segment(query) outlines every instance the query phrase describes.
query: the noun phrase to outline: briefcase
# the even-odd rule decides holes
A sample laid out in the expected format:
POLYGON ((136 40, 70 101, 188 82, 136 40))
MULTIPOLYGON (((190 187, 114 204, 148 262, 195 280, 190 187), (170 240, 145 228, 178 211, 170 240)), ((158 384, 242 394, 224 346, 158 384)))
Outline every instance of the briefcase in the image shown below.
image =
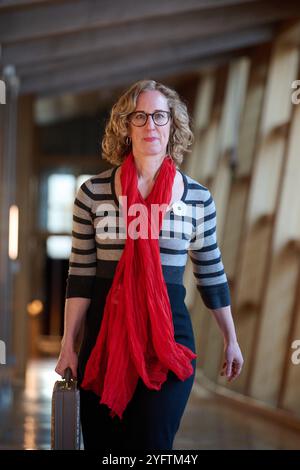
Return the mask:
POLYGON ((81 435, 80 422, 80 399, 79 390, 77 387, 77 381, 72 379, 72 372, 70 368, 67 368, 64 374, 64 380, 55 382, 52 397, 51 433, 51 450, 79 450, 80 448, 81 435))

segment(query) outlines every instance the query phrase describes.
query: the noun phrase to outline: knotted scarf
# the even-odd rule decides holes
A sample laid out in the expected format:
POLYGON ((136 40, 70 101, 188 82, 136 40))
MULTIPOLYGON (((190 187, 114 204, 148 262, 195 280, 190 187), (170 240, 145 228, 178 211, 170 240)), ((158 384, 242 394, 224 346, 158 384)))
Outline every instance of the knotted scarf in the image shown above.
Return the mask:
POLYGON ((161 165, 150 194, 144 199, 138 189, 137 172, 132 151, 126 157, 121 167, 121 178, 122 196, 127 195, 127 217, 125 246, 116 268, 112 285, 107 295, 100 330, 94 347, 87 362, 81 388, 91 390, 100 397, 100 404, 106 404, 110 409, 110 417, 117 415, 122 419, 124 410, 134 393, 139 377, 149 389, 159 390, 167 378, 168 370, 173 371, 182 382, 193 374, 193 367, 190 361, 198 356, 187 347, 175 341, 171 307, 166 284, 163 275, 160 256, 159 235, 163 219, 171 199, 176 167, 171 157, 166 155, 161 165), (148 237, 132 236, 129 227, 137 217, 132 210, 133 204, 139 204, 148 228, 148 237), (151 208, 159 205, 158 217, 151 217, 151 208))

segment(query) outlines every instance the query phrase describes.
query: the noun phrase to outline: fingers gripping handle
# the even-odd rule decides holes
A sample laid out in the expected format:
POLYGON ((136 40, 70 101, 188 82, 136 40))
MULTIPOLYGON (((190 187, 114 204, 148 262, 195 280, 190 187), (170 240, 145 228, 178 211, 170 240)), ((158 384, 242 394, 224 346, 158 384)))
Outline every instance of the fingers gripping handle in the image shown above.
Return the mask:
POLYGON ((70 383, 72 379, 72 371, 70 367, 67 367, 64 372, 64 374, 63 378, 64 378, 66 382, 66 386, 69 387, 70 387, 70 383))

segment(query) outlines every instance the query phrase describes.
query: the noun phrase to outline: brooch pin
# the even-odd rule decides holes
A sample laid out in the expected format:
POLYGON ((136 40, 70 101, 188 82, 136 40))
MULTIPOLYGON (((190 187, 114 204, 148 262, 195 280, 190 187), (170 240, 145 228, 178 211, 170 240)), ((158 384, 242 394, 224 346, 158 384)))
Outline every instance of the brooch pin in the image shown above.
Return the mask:
POLYGON ((177 201, 179 202, 175 202, 172 206, 173 211, 175 215, 182 216, 186 215, 187 205, 182 201, 177 201))

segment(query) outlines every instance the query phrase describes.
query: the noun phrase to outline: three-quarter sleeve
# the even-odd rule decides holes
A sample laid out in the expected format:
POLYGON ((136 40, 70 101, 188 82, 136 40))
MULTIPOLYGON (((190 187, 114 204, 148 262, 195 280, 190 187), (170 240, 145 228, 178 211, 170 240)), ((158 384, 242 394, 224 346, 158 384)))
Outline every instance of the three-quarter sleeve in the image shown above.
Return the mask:
POLYGON ((201 201, 202 207, 200 211, 200 216, 195 218, 195 228, 193 236, 189 246, 189 255, 193 264, 193 272, 196 279, 197 287, 205 305, 210 309, 215 309, 227 306, 231 304, 229 287, 217 239, 217 219, 215 203, 209 190, 205 188, 203 201, 201 201))
POLYGON ((93 200, 92 183, 90 179, 82 184, 78 190, 73 205, 72 245, 71 254, 69 260, 69 267, 66 285, 66 298, 77 297, 91 298, 93 285, 96 273, 97 260, 96 259, 96 252, 95 233, 92 214, 92 204, 93 200))

